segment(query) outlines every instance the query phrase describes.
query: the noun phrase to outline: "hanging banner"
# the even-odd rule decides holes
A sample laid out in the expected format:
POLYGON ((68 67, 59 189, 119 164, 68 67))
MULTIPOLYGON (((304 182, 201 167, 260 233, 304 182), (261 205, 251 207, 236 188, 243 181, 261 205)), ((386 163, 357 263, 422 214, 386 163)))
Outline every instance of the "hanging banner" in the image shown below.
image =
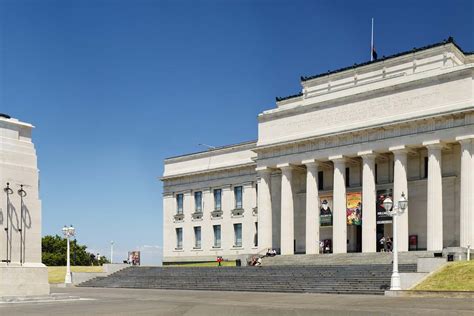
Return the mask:
POLYGON ((346 194, 346 211, 347 225, 361 225, 362 223, 362 194, 359 192, 350 192, 346 194))
POLYGON ((128 254, 128 263, 134 266, 139 266, 140 264, 140 251, 129 251, 128 254))
POLYGON ((332 196, 321 196, 320 205, 320 226, 332 226, 332 213, 333 201, 332 196))
POLYGON ((392 223, 392 217, 386 214, 386 211, 383 205, 383 201, 388 197, 389 197, 393 200, 392 188, 388 190, 381 190, 377 191, 376 212, 376 222, 377 224, 381 224, 392 223))

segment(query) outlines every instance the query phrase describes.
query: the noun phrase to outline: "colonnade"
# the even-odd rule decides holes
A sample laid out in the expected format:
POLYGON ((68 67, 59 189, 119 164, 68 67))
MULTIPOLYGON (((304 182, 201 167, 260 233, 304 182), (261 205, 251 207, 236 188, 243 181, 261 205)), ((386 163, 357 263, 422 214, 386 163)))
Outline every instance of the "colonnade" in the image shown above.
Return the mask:
MULTIPOLYGON (((296 167, 306 166, 306 254, 319 254, 320 227, 319 208, 320 199, 318 189, 318 167, 323 162, 333 162, 333 230, 332 234, 333 253, 347 253, 346 190, 346 182, 345 169, 350 157, 340 155, 319 159, 304 160, 298 165, 284 163, 266 167, 258 167, 257 171, 260 178, 258 199, 259 217, 259 245, 261 249, 272 248, 272 215, 271 173, 277 169, 281 170, 281 233, 280 250, 282 255, 294 254, 294 210, 293 174, 296 167)), ((438 251, 443 250, 443 219, 442 150, 445 145, 441 140, 423 142, 428 152, 427 201, 427 250, 438 251)), ((460 247, 474 246, 474 156, 474 134, 455 138, 461 145, 460 192, 460 247)), ((377 243, 375 159, 377 155, 373 150, 357 152, 362 161, 362 252, 376 252, 377 243)), ((393 177, 393 200, 397 204, 403 192, 409 200, 407 169, 408 155, 411 149, 406 146, 389 147, 394 158, 393 177)), ((409 232, 408 227, 409 207, 398 219, 397 225, 398 245, 399 251, 409 251, 409 232)))

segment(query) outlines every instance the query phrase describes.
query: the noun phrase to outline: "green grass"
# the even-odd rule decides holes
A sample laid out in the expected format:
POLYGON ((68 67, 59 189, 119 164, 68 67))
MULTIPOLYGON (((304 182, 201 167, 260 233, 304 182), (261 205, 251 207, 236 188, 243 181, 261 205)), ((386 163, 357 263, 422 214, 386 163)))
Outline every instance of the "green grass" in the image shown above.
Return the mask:
MULTIPOLYGON (((64 281, 65 276, 66 272, 66 267, 64 266, 48 266, 48 273, 49 283, 63 283, 64 281)), ((103 267, 101 266, 71 266, 71 272, 103 272, 103 267)))
POLYGON ((460 261, 458 262, 450 262, 440 270, 436 272, 414 288, 413 290, 430 291, 474 291, 474 261, 460 261))
MULTIPOLYGON (((187 263, 171 264, 164 266, 167 267, 217 267, 219 263, 215 262, 202 262, 200 263, 187 263)), ((230 267, 234 267, 236 266, 236 262, 234 261, 223 261, 221 264, 221 266, 230 267)))

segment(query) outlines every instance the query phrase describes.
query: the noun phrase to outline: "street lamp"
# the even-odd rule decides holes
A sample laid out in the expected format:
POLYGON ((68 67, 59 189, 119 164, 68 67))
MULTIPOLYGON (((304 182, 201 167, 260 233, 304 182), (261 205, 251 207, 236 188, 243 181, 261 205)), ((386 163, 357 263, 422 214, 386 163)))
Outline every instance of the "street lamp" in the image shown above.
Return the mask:
POLYGON ((75 229, 71 224, 69 227, 65 225, 62 229, 64 237, 67 239, 67 268, 65 278, 65 284, 71 284, 72 280, 70 268, 70 237, 76 236, 75 235, 75 229))
POLYGON ((404 193, 402 192, 400 200, 398 201, 398 205, 394 205, 392 200, 388 197, 383 201, 383 205, 385 209, 387 214, 393 218, 393 263, 393 267, 391 279, 391 285, 390 290, 401 290, 400 280, 400 276, 398 270, 398 257, 397 222, 397 217, 405 212, 408 205, 408 201, 406 198, 404 193))

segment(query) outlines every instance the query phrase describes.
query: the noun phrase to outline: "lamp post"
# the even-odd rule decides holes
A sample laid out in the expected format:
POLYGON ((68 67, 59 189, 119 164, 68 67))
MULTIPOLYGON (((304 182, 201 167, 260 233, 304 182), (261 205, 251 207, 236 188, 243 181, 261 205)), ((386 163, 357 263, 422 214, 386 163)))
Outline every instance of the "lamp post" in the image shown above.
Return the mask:
POLYGON ((75 235, 75 229, 71 224, 69 227, 65 225, 62 229, 64 235, 67 240, 67 268, 65 278, 65 284, 71 284, 72 280, 70 268, 70 237, 76 236, 75 235))
POLYGON ((113 249, 114 241, 112 241, 110 242, 111 246, 110 261, 111 265, 113 262, 113 249))
POLYGON ((388 215, 389 215, 394 219, 392 220, 393 226, 393 267, 391 279, 391 285, 390 290, 401 290, 400 280, 400 276, 398 270, 398 252, 397 221, 397 217, 405 212, 408 204, 408 200, 406 198, 404 193, 402 191, 401 197, 396 206, 388 195, 384 201, 383 205, 388 215))

